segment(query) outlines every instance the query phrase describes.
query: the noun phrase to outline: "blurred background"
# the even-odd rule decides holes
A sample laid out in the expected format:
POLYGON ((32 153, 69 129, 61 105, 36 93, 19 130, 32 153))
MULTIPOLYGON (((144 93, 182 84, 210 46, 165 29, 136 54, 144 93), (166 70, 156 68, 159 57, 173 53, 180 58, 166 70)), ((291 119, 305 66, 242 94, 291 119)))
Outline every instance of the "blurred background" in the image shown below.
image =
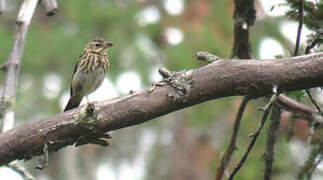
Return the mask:
MULTIPOLYGON (((57 0, 59 8, 58 14, 52 17, 47 17, 42 7, 38 6, 28 32, 21 67, 15 113, 16 125, 40 119, 61 112, 68 99, 71 78, 75 63, 87 42, 95 37, 103 37, 116 45, 107 52, 111 58, 111 65, 104 82, 100 88, 90 96, 91 101, 100 101, 128 94, 130 90, 137 91, 151 86, 152 82, 159 80, 158 67, 164 67, 173 71, 197 68, 206 64, 195 59, 195 53, 199 51, 207 51, 224 58, 229 58, 233 45, 233 18, 234 2, 220 0, 57 0)), ((49 166, 43 171, 34 170, 39 161, 39 156, 23 163, 31 173, 41 180, 68 180, 72 179, 83 180, 129 180, 162 180, 166 179, 179 180, 206 180, 214 178, 221 157, 231 138, 232 126, 242 97, 230 97, 211 101, 175 112, 140 125, 112 132, 113 139, 110 146, 106 148, 90 145, 76 148, 68 147, 50 156, 49 166)), ((254 58, 274 58, 278 56, 288 57, 292 55, 298 23, 285 17, 288 6, 265 0, 256 0, 257 20, 250 30, 250 37, 254 58)), ((273 179, 293 179, 297 170, 307 157, 309 149, 305 145, 307 126, 305 121, 297 121, 293 129, 293 135, 289 136, 288 118, 284 118, 282 123, 276 148, 273 179)), ((255 131, 262 114, 256 109, 266 101, 259 99, 249 104, 244 115, 237 142, 238 149, 235 153, 229 166, 229 173, 243 154, 249 142, 248 135, 255 131)), ((12 44, 15 21, 21 1, 11 0, 7 2, 6 12, 0 16, 0 63, 6 60, 12 44)), ((265 148, 267 123, 245 165, 238 174, 239 179, 259 179, 263 177, 264 162, 262 158, 265 148)), ((0 179, 22 179, 20 175, 3 166, 0 170, 0 179)), ((312 32, 304 26, 301 40, 302 52, 306 43, 306 36, 312 32)), ((313 178, 318 178, 323 175, 323 166, 319 167, 313 178)), ((323 95, 318 92, 314 95, 319 103, 323 103, 323 95)), ((307 98, 298 98, 301 102, 310 104, 307 98)))

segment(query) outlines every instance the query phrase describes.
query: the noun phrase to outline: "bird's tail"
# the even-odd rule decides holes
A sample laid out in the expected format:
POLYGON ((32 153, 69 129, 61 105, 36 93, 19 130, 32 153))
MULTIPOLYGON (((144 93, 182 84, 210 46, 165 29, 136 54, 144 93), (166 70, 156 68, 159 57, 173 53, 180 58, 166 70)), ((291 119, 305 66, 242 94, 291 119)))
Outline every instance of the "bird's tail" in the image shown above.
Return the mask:
POLYGON ((75 97, 70 97, 70 98, 67 105, 66 106, 64 110, 64 112, 77 107, 80 105, 82 98, 83 97, 79 98, 75 97))

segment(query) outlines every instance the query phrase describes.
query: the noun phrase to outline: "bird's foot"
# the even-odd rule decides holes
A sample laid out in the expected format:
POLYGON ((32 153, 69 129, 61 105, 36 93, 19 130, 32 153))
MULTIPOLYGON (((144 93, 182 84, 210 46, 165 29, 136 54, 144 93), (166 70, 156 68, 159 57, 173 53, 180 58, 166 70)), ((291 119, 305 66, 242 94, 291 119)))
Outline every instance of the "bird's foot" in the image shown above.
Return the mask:
POLYGON ((95 104, 99 102, 97 101, 88 101, 87 103, 88 105, 91 104, 95 104))

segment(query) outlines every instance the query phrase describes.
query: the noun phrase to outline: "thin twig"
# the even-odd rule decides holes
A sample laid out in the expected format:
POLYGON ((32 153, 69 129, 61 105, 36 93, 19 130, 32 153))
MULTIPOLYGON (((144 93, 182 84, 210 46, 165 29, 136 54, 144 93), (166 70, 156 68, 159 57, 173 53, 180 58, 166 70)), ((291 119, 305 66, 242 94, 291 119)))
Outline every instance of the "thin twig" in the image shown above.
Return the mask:
POLYGON ((299 45, 300 45, 301 33, 304 19, 303 16, 304 3, 303 0, 299 0, 299 7, 298 16, 299 22, 297 32, 296 42, 294 52, 294 54, 292 55, 296 56, 298 55, 299 45))
POLYGON ((319 106, 314 99, 311 94, 309 90, 310 89, 305 89, 306 92, 310 100, 317 110, 318 112, 322 113, 322 112, 319 106))
POLYGON ((274 159, 274 149, 276 141, 276 136, 278 128, 279 128, 281 116, 281 111, 279 107, 273 105, 271 117, 271 122, 267 132, 267 136, 266 151, 264 155, 265 165, 264 180, 270 180, 271 178, 272 170, 272 166, 274 159))
POLYGON ((16 163, 12 162, 13 163, 10 163, 7 165, 6 166, 11 169, 18 173, 26 180, 36 180, 36 178, 35 178, 23 167, 16 163))
POLYGON ((306 46, 305 54, 308 54, 313 47, 314 49, 314 47, 320 39, 320 38, 323 34, 323 30, 319 30, 318 34, 316 35, 311 43, 306 46))
POLYGON ((277 85, 274 85, 272 91, 273 89, 273 94, 266 105, 263 107, 259 109, 264 111, 267 110, 275 101, 276 103, 277 97, 277 85))
POLYGON ((231 137, 230 144, 227 148, 225 153, 222 158, 221 161, 220 167, 217 169, 216 180, 221 180, 228 164, 229 164, 231 157, 233 153, 236 148, 236 141, 237 135, 239 131, 240 125, 241 120, 247 104, 249 102, 250 98, 248 97, 244 97, 240 105, 239 110, 236 116, 235 122, 234 123, 233 132, 231 137))
POLYGON ((257 139, 265 123, 270 111, 271 107, 270 105, 267 109, 265 109, 262 119, 259 124, 257 129, 256 132, 251 135, 252 139, 245 153, 242 158, 237 165, 231 174, 229 178, 229 180, 232 180, 237 172, 238 172, 245 162, 247 160, 248 156, 256 142, 257 139))

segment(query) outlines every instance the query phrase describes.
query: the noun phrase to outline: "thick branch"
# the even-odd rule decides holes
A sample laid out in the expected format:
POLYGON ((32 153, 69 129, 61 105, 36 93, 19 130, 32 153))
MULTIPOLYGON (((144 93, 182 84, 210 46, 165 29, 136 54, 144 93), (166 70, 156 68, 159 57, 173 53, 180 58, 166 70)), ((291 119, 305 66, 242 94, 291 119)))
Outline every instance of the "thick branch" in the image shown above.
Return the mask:
MULTIPOLYGON (((254 22, 256 16, 256 12, 254 6, 254 0, 234 0, 235 8, 233 16, 234 20, 234 43, 233 48, 231 54, 231 58, 251 59, 252 55, 251 46, 249 42, 249 28, 254 22)), ((234 125, 233 129, 233 133, 231 137, 230 143, 225 152, 221 160, 220 166, 217 170, 215 180, 221 180, 225 171, 236 148, 236 139, 240 126, 240 122, 242 118, 243 113, 248 102, 250 98, 246 96, 241 103, 234 125)))
POLYGON ((152 91, 144 90, 124 97, 97 103, 96 108, 94 113, 87 113, 84 107, 49 117, 39 121, 29 122, 4 133, 0 137, 0 165, 6 164, 16 159, 28 159, 32 157, 43 153, 43 148, 46 142, 49 151, 55 151, 66 146, 75 143, 79 145, 89 143, 102 144, 103 138, 107 137, 105 132, 127 127, 142 123, 162 115, 209 100, 222 97, 242 95, 252 97, 257 97, 271 94, 273 86, 277 85, 279 92, 282 92, 315 87, 323 85, 323 53, 318 53, 310 55, 283 59, 263 60, 227 60, 219 59, 218 61, 197 69, 186 71, 181 71, 171 75, 164 85, 158 86, 152 91))

